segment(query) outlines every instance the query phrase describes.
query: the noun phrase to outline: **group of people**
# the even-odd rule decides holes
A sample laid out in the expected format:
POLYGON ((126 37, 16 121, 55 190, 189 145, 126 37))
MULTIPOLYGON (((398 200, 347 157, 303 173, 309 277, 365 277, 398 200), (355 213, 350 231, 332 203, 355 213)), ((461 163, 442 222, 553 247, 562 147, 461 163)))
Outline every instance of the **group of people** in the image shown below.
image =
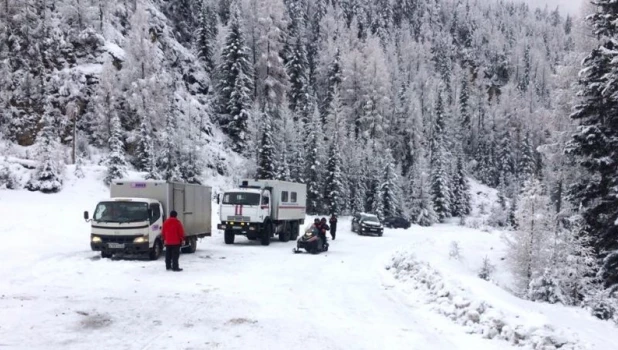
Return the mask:
MULTIPOLYGON (((178 272, 184 270, 178 266, 179 264, 180 247, 184 244, 185 236, 184 229, 182 223, 178 220, 176 211, 171 211, 169 218, 164 221, 162 228, 162 236, 166 249, 165 262, 166 266, 166 270, 170 270, 178 272)), ((316 218, 313 225, 311 225, 310 229, 317 229, 319 235, 323 245, 327 243, 326 232, 329 230, 332 240, 336 240, 337 218, 333 213, 329 219, 330 227, 327 223, 327 219, 323 217, 320 219, 316 218)))
POLYGON ((307 229, 310 230, 316 229, 320 238, 322 241, 322 245, 326 244, 327 240, 326 233, 329 230, 332 240, 336 240, 337 221, 337 217, 333 213, 329 219, 330 227, 327 223, 327 219, 323 216, 321 219, 315 218, 313 224, 307 229))

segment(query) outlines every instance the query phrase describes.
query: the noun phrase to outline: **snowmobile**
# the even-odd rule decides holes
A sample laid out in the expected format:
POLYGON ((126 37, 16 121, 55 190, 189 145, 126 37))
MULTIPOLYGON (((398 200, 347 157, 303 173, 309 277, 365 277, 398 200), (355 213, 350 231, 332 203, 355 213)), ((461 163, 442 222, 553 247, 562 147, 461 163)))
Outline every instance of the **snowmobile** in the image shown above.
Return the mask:
POLYGON ((305 232, 305 234, 298 238, 297 243, 297 247, 293 249, 294 253, 301 253, 303 248, 307 252, 312 254, 316 254, 328 251, 329 244, 325 242, 323 243, 318 233, 318 229, 313 227, 313 228, 305 232))

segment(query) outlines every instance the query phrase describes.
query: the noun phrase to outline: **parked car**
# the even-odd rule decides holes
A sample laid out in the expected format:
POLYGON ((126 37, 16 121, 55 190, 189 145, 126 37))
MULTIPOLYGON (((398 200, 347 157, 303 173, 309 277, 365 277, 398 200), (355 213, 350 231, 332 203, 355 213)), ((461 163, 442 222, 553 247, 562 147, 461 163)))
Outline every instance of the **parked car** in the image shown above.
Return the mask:
POLYGON ((387 217, 383 220, 383 224, 385 227, 392 228, 400 228, 407 229, 411 227, 411 223, 409 221, 402 217, 390 216, 392 217, 387 217))
POLYGON ((376 215, 372 214, 364 213, 358 213, 353 217, 351 226, 352 232, 355 232, 360 235, 374 235, 383 236, 383 226, 379 219, 376 215))

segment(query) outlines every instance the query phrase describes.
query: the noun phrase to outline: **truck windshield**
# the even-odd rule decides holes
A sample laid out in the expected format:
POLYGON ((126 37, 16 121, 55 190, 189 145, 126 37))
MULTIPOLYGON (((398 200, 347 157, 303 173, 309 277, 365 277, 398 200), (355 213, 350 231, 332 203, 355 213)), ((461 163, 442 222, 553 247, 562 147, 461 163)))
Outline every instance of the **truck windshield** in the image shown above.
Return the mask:
POLYGON ((148 215, 148 204, 144 202, 111 201, 113 202, 100 202, 96 207, 93 219, 96 221, 105 222, 127 223, 130 222, 140 222, 149 220, 148 215))
POLYGON ((240 205, 259 205, 260 198, 260 194, 256 193, 236 192, 229 193, 225 193, 223 199, 223 204, 240 205))

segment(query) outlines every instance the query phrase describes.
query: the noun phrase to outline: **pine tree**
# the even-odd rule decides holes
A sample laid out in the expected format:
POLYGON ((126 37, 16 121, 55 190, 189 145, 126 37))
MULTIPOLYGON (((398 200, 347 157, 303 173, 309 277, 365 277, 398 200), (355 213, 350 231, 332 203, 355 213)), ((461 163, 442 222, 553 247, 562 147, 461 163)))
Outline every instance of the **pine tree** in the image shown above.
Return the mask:
POLYGON ((328 108, 330 107, 336 91, 338 91, 342 82, 343 76, 342 78, 341 55, 340 50, 341 49, 337 48, 333 61, 329 64, 327 74, 326 80, 327 88, 326 94, 323 101, 322 108, 322 112, 323 120, 325 120, 327 114, 329 113, 328 108))
MULTIPOLYGON (((218 69, 218 86, 219 123, 225 132, 229 132, 229 125, 238 115, 233 112, 230 107, 237 107, 237 104, 231 104, 231 101, 245 101, 245 95, 247 91, 252 91, 252 82, 250 78, 252 75, 251 65, 249 59, 249 51, 246 45, 243 34, 240 10, 236 6, 233 11, 227 36, 221 54, 221 63, 218 69), (235 100, 231 97, 235 94, 235 100)), ((243 109, 236 109, 236 113, 243 109)))
POLYGON ((152 146, 152 141, 148 124, 144 118, 142 118, 139 131, 137 137, 137 142, 135 154, 135 159, 134 163, 137 170, 142 171, 147 171, 153 151, 152 146))
POLYGON ((277 172, 275 164, 275 146, 273 132, 273 119, 271 115, 271 111, 264 112, 262 123, 263 123, 262 136, 258 156, 258 165, 257 176, 261 179, 277 179, 277 172))
POLYGON ((461 89, 459 97, 459 113, 461 133, 462 144, 463 150, 465 155, 470 156, 472 155, 472 143, 473 137, 471 121, 471 115, 469 103, 470 96, 470 92, 468 78, 464 73, 461 84, 461 89))
POLYGON ((326 191, 324 197, 330 214, 340 214, 342 209, 342 199, 343 185, 341 169, 341 162, 339 146, 339 140, 336 133, 331 142, 326 169, 325 186, 326 191))
POLYGON ((52 108, 50 104, 50 97, 47 102, 45 112, 42 119, 42 128, 39 134, 38 141, 40 146, 39 154, 40 156, 39 163, 33 176, 25 187, 31 191, 39 191, 45 193, 55 193, 61 191, 63 184, 63 170, 61 161, 57 151, 61 146, 59 142, 54 122, 54 118, 51 112, 52 108))
POLYGON ((125 151, 122 139, 122 131, 120 121, 116 113, 112 112, 111 121, 111 135, 108 142, 110 152, 105 161, 107 168, 106 177, 105 175, 104 182, 106 185, 110 185, 114 180, 123 178, 126 174, 127 163, 125 157, 125 151))
POLYGON ((296 37, 294 45, 291 51, 291 55, 286 66, 290 82, 290 88, 288 92, 289 107, 294 113, 294 120, 300 119, 306 122, 309 114, 311 111, 309 103, 309 86, 307 54, 300 32, 296 37))
POLYGON ((551 224, 551 218, 549 208, 549 200, 544 191, 540 182, 535 179, 526 181, 516 215, 518 229, 512 232, 508 240, 508 259, 517 281, 521 293, 527 293, 531 281, 540 274, 547 265, 550 257, 548 253, 551 224))
POLYGON ((250 82, 249 77, 242 72, 239 71, 235 84, 228 103, 229 118, 230 118, 227 128, 228 134, 232 141, 232 149, 241 154, 245 152, 248 135, 248 129, 249 111, 251 107, 250 90, 250 82))
POLYGON ((530 49, 530 45, 526 45, 524 52, 524 62, 523 73, 519 83, 518 87, 523 93, 527 92, 530 84, 531 78, 531 66, 530 49))
POLYGON ((505 186, 510 185, 510 180, 514 177, 515 173, 516 164, 513 155, 513 148, 511 142, 511 137, 508 128, 505 128, 501 136, 500 141, 498 144, 497 157, 498 164, 497 162, 498 169, 497 170, 499 178, 505 186))
POLYGON ((581 90, 577 93, 581 98, 581 103, 577 105, 572 118, 578 121, 580 127, 567 148, 567 152, 572 156, 585 173, 573 187, 570 194, 574 207, 580 207, 590 235, 590 242, 597 252, 601 267, 599 274, 607 287, 618 285, 618 242, 615 238, 615 221, 618 216, 618 155, 615 151, 618 146, 618 125, 614 111, 618 110, 618 102, 614 97, 617 89, 615 83, 618 79, 618 70, 616 66, 618 29, 615 24, 618 19, 618 7, 614 0, 599 0, 595 2, 597 10, 588 19, 600 44, 583 61, 583 69, 580 74, 581 90))
POLYGON ((385 161, 386 165, 382 185, 381 183, 381 188, 383 207, 383 212, 385 217, 394 216, 400 216, 402 213, 402 195, 397 172, 395 161, 390 150, 386 150, 385 161))
POLYGON ((448 165, 446 156, 445 143, 444 139, 445 135, 444 106, 441 92, 438 97, 432 133, 431 144, 431 192, 434 205, 434 209, 441 223, 447 218, 451 217, 451 203, 450 192, 451 194, 448 172, 448 165))
POLYGON ((528 179, 536 174, 536 163, 534 150, 532 146, 529 132, 527 132, 522 142, 520 149, 520 158, 518 166, 520 180, 521 179, 524 181, 528 179))
POLYGON ((410 204, 409 206, 412 210, 410 217, 413 222, 421 226, 431 226, 439 220, 439 219, 434 209, 431 193, 431 184, 428 178, 427 163, 424 156, 421 154, 418 160, 415 164, 410 174, 409 178, 413 180, 412 189, 410 196, 410 204))
POLYGON ((319 116, 319 113, 316 107, 308 126, 309 130, 305 140, 305 159, 306 163, 305 168, 305 179, 307 186, 307 213, 311 215, 317 214, 322 206, 322 185, 320 152, 319 147, 322 140, 319 116))
MULTIPOLYGON (((289 86, 289 79, 282 56, 284 48, 286 23, 284 17, 284 9, 281 0, 273 2, 260 2, 258 9, 258 19, 257 58, 255 64, 257 99, 262 109, 280 110, 286 98, 289 86)), ((274 115, 272 116, 278 119, 278 116, 274 115)))
POLYGON ((217 24, 217 17, 215 12, 207 1, 202 1, 201 11, 200 12, 198 21, 197 42, 196 44, 198 52, 198 57, 203 61, 206 72, 211 73, 215 70, 215 50, 216 38, 218 33, 217 24))
POLYGON ((175 132, 176 128, 176 124, 174 116, 172 115, 173 107, 171 107, 167 114, 165 129, 161 138, 162 149, 161 150, 159 160, 159 167, 162 179, 168 181, 178 181, 182 178, 179 172, 179 150, 175 132))
POLYGON ((471 210, 470 187, 466 174, 462 155, 459 155, 457 161, 457 166, 455 176, 453 183, 453 216, 457 216, 462 217, 470 214, 471 210))

